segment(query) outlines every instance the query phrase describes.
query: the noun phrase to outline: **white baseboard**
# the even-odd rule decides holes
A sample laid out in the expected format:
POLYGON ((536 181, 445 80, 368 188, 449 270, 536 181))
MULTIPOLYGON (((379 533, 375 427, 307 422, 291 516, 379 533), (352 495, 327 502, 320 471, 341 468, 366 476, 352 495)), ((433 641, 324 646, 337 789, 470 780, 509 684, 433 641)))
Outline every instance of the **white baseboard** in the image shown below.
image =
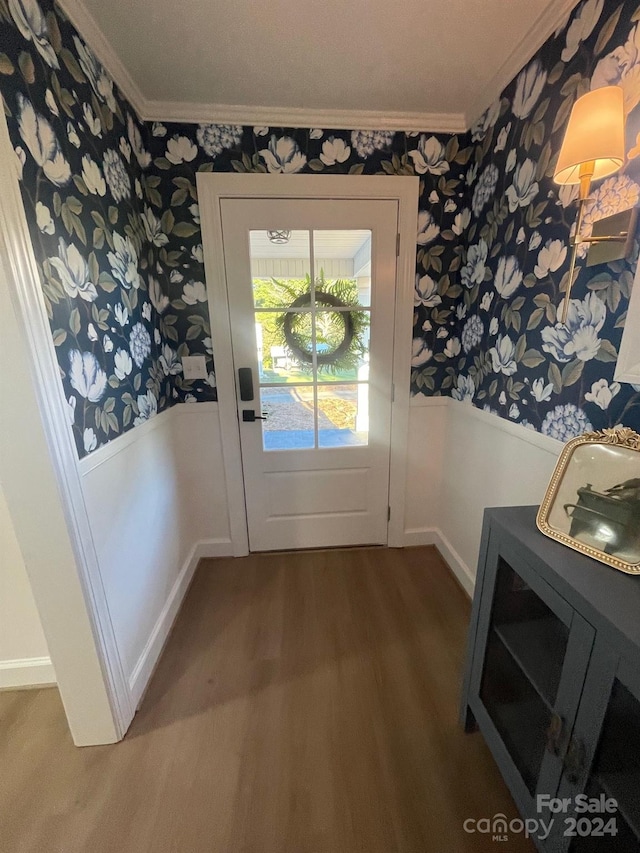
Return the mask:
POLYGON ((199 561, 204 558, 232 556, 232 544, 230 539, 211 539, 196 542, 184 563, 140 657, 137 662, 129 679, 129 685, 133 707, 138 708, 170 633, 175 620, 190 584, 199 561))
POLYGON ((405 530, 403 547, 434 545, 466 593, 472 598, 474 593, 475 583, 475 574, 465 562, 439 528, 419 528, 405 530))
POLYGON ((24 659, 0 661, 0 690, 36 688, 55 685, 57 681, 52 663, 49 657, 25 658, 24 659))

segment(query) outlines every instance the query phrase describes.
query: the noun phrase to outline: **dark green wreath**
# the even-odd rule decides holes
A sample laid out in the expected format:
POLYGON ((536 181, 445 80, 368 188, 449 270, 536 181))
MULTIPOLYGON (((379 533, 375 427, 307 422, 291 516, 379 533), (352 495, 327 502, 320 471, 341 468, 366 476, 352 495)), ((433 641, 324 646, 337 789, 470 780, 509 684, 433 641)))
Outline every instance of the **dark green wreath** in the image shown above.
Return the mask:
MULTIPOLYGON (((316 354, 317 365, 335 373, 357 370, 366 351, 363 336, 369 324, 368 312, 355 310, 349 311, 331 311, 331 319, 340 318, 344 326, 340 342, 328 351, 316 354)), ((345 309, 357 305, 357 287, 353 281, 343 280, 327 283, 322 272, 316 283, 315 296, 316 305, 332 309, 345 309)), ((309 348, 309 337, 296 332, 295 325, 305 314, 294 312, 288 312, 278 317, 278 323, 281 327, 286 345, 294 357, 304 366, 310 366, 313 361, 313 355, 309 348)), ((309 289, 290 302, 289 308, 310 308, 312 303, 310 278, 308 277, 309 289)))

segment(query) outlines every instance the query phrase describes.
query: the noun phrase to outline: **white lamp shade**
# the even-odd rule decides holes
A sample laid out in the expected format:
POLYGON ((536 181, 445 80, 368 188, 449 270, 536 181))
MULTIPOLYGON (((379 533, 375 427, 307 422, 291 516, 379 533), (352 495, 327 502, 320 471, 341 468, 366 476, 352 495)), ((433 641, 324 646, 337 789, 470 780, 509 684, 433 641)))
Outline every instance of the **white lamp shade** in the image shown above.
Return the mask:
POLYGON ((554 175, 555 181, 560 184, 580 184, 580 167, 586 163, 594 163, 592 180, 601 179, 619 170, 625 162, 625 120, 623 92, 619 86, 608 86, 591 91, 578 99, 573 106, 554 175))

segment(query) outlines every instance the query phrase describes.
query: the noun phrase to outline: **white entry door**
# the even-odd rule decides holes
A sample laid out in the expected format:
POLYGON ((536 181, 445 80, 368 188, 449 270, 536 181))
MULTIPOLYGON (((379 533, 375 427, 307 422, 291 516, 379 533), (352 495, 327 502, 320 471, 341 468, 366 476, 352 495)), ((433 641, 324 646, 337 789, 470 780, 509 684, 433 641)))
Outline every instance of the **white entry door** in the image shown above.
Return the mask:
POLYGON ((394 312, 398 202, 390 200, 361 200, 221 199, 221 214, 241 441, 242 462, 250 549, 254 551, 387 543, 394 312))

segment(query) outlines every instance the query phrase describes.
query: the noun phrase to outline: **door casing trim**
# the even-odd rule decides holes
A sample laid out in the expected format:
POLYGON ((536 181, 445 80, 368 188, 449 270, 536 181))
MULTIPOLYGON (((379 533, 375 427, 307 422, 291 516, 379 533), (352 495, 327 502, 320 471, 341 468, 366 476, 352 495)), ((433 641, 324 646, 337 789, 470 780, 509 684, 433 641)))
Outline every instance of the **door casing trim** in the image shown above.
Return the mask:
POLYGON ((216 383, 219 390, 219 413, 231 537, 234 556, 245 556, 249 550, 235 378, 232 351, 231 327, 227 291, 221 212, 221 200, 230 198, 327 199, 384 199, 397 201, 399 241, 396 275, 395 311, 393 346, 393 375, 394 395, 392 406, 389 494, 390 517, 387 533, 389 547, 402 547, 404 539, 405 494, 410 394, 410 370, 419 188, 419 177, 408 176, 292 175, 242 174, 198 172, 197 183, 212 340, 214 344, 216 383))

